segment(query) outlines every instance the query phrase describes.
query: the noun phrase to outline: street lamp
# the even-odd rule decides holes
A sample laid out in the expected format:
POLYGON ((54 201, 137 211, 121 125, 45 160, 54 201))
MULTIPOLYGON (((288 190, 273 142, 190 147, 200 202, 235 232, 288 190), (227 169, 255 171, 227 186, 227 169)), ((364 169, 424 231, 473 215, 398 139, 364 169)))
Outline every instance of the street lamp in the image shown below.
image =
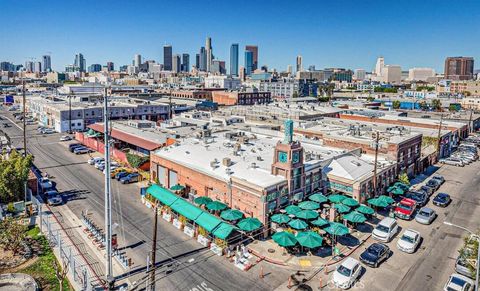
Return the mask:
POLYGON ((476 239, 479 245, 479 246, 477 249, 477 253, 476 270, 475 287, 475 291, 478 291, 479 277, 480 256, 480 236, 479 236, 470 230, 462 226, 454 224, 450 222, 446 221, 442 222, 446 225, 458 228, 463 230, 471 234, 472 237, 476 239))

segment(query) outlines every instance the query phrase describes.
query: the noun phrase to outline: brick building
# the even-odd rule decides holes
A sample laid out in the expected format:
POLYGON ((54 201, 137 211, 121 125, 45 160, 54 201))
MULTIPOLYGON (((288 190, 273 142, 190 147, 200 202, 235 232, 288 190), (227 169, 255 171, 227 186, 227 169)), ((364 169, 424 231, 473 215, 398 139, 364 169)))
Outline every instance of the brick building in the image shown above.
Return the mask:
POLYGON ((220 105, 246 105, 265 104, 271 102, 271 92, 251 92, 229 91, 212 91, 212 101, 220 105))

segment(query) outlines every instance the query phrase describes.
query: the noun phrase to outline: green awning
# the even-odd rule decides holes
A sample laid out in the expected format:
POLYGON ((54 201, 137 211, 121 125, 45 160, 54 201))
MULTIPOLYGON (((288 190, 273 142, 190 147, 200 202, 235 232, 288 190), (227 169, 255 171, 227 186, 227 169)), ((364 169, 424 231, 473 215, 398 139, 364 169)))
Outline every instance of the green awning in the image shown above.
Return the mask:
POLYGON ((170 190, 175 191, 180 191, 184 189, 185 187, 179 184, 177 184, 173 186, 170 188, 170 190))
POLYGON ((158 185, 154 184, 149 187, 148 186, 147 193, 151 195, 165 205, 168 206, 172 205, 175 201, 179 199, 179 197, 165 188, 162 187, 158 185))
POLYGON ((195 220, 195 222, 207 231, 210 232, 222 222, 222 221, 213 215, 204 211, 203 212, 203 213, 198 216, 195 220))
POLYGON ((181 215, 191 220, 194 220, 200 216, 203 212, 204 211, 197 207, 182 199, 177 199, 174 203, 170 205, 171 209, 181 215))
POLYGON ((213 235, 218 238, 224 240, 236 229, 235 227, 227 223, 223 222, 213 231, 213 235))

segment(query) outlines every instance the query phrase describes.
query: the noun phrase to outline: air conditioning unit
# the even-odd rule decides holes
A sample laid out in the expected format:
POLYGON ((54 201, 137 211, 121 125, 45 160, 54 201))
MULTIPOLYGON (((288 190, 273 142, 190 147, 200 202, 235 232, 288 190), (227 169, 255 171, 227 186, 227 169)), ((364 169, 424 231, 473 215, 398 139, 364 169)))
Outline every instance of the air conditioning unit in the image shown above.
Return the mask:
POLYGON ((227 158, 223 158, 222 162, 222 166, 223 165, 227 167, 231 166, 232 162, 231 164, 231 159, 226 157, 227 158))

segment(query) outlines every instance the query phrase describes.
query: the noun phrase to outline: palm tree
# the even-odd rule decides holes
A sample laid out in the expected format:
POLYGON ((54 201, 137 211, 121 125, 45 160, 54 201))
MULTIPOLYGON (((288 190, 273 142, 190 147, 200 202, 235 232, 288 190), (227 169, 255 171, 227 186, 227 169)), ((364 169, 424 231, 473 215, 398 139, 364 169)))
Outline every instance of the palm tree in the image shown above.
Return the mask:
POLYGON ((441 101, 438 99, 433 99, 431 103, 432 104, 432 108, 437 111, 441 111, 442 105, 441 106, 441 101))

